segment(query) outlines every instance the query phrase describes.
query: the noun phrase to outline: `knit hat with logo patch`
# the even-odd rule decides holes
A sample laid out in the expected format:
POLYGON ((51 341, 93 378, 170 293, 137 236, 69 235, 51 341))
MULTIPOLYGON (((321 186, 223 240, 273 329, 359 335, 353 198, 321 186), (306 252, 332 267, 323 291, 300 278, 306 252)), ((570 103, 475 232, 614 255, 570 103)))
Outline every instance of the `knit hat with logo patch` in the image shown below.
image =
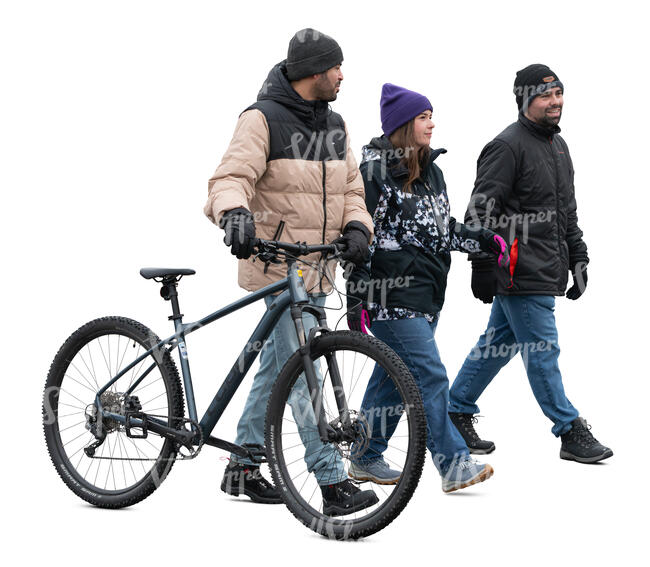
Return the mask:
POLYGON ((517 72, 515 78, 513 91, 515 95, 517 104, 520 111, 524 105, 526 109, 535 97, 547 90, 555 87, 559 87, 564 90, 563 84, 558 77, 548 66, 541 64, 532 64, 517 72))

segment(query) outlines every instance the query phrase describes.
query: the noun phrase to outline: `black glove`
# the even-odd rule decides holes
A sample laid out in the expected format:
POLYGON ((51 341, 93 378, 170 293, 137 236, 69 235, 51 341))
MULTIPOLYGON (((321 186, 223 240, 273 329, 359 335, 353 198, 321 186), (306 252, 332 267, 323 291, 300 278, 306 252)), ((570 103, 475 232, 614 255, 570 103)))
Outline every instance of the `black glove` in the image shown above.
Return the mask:
POLYGON ((584 292, 586 288, 588 279, 587 272, 587 262, 579 262, 572 268, 573 279, 574 285, 566 292, 566 296, 568 299, 575 300, 579 298, 584 292))
POLYGON ((482 228, 479 234, 478 239, 482 251, 493 254, 497 257, 497 264, 501 267, 507 267, 509 264, 509 253, 507 244, 503 238, 491 230, 486 228, 482 228))
POLYGON ((359 301, 357 299, 354 303, 348 300, 347 320, 349 329, 351 330, 358 331, 364 334, 368 334, 368 329, 370 329, 371 325, 369 314, 364 305, 359 301))
POLYGON ((242 207, 226 211, 218 225, 225 230, 224 243, 231 248, 231 253, 240 259, 244 259, 248 258, 252 255, 255 241, 255 225, 251 212, 242 207))
POLYGON ((332 244, 344 244, 345 248, 341 256, 342 259, 351 262, 357 266, 361 265, 367 260, 369 251, 368 248, 369 233, 365 226, 356 221, 352 221, 345 226, 343 235, 332 242, 332 244))
POLYGON ((492 303, 496 292, 496 277, 495 270, 496 262, 491 258, 483 259, 472 260, 472 274, 471 287, 474 296, 487 304, 492 303))

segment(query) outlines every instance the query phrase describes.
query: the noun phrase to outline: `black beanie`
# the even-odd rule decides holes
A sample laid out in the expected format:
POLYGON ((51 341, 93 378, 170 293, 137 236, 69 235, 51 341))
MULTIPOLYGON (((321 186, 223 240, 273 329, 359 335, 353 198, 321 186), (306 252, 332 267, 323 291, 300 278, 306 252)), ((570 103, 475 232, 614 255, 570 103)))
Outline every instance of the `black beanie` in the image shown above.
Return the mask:
POLYGON ((297 32, 290 41, 289 45, 286 65, 287 69, 287 77, 291 82, 305 77, 323 72, 343 62, 343 56, 339 44, 332 38, 312 28, 307 28, 297 32))
POLYGON ((565 88, 557 75, 548 66, 540 64, 532 64, 521 70, 516 73, 513 91, 516 97, 516 101, 519 109, 521 110, 525 103, 525 110, 534 98, 546 90, 556 87, 565 88))

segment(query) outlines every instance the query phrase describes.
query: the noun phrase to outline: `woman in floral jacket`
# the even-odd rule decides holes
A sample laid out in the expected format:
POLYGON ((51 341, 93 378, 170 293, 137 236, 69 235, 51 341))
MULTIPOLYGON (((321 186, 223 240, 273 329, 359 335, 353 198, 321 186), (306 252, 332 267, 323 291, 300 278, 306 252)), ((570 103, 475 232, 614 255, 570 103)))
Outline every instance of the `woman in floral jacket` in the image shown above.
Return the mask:
MULTIPOLYGON (((382 89, 381 106, 383 136, 374 139, 364 148, 360 168, 365 185, 366 205, 373 218, 375 234, 370 248, 371 258, 364 267, 354 269, 347 281, 349 327, 364 332, 372 320, 372 333, 395 350, 409 368, 419 386, 425 408, 428 430, 427 446, 442 477, 442 488, 447 493, 487 479, 493 474, 492 466, 471 460, 465 442, 448 418, 448 398, 449 382, 434 339, 439 313, 443 305, 451 250, 492 253, 502 267, 508 260, 505 242, 491 231, 480 227, 474 229, 458 222, 451 216, 444 178, 434 161, 445 149, 432 150, 429 145, 433 127, 431 102, 422 95, 391 84, 385 84, 382 89)), ((391 469, 382 454, 399 418, 392 412, 386 412, 393 416, 381 425, 389 430, 371 441, 369 446, 352 464, 349 473, 352 478, 394 485, 402 472, 391 469)), ((367 415, 376 415, 378 410, 399 404, 399 393, 385 387, 392 382, 383 379, 383 370, 376 368, 369 382, 361 411, 367 415)))

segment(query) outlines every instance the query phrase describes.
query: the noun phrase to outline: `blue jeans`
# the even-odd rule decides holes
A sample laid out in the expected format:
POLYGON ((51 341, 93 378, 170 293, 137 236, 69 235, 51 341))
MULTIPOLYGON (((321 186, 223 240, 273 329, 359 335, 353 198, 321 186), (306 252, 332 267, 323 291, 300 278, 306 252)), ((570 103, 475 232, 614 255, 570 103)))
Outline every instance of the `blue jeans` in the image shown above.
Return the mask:
POLYGON ((497 295, 494 300, 487 328, 467 357, 450 390, 450 412, 473 413, 480 412, 476 402, 481 394, 499 371, 517 352, 521 353, 524 364, 533 393, 544 414, 553 422, 552 432, 556 437, 571 429, 571 422, 580 415, 565 395, 558 363, 560 351, 554 315, 555 297, 543 295, 529 295, 509 296, 497 295))
MULTIPOLYGON (((295 327, 288 307, 280 318, 260 352, 260 367, 256 374, 241 417, 237 427, 236 444, 252 443, 264 445, 264 432, 266 408, 272 387, 286 361, 299 348, 295 327)), ((305 448, 305 460, 309 473, 313 472, 319 484, 333 484, 346 479, 347 474, 339 454, 333 446, 323 444, 318 436, 312 434, 315 423, 313 412, 306 404, 311 404, 304 376, 298 380, 292 391, 289 401, 296 423, 305 425, 298 429, 305 448)), ((306 333, 318 323, 312 315, 303 314, 303 322, 306 333)), ((310 302, 315 305, 324 306, 326 296, 310 296, 310 302)), ((250 460, 231 454, 231 459, 239 463, 254 464, 250 460)), ((269 296, 264 299, 267 307, 272 303, 275 297, 269 296)), ((318 378, 322 381, 322 377, 319 372, 318 378)))
MULTIPOLYGON (((427 446, 432 455, 434 464, 442 476, 454 462, 470 454, 464 441, 448 417, 448 402, 449 382, 434 337, 438 319, 430 324, 423 316, 417 318, 385 321, 373 321, 371 330, 373 334, 392 348, 409 368, 419 388, 424 407, 427 425, 427 446)), ((376 366, 368 383, 361 410, 365 416, 386 414, 394 416, 395 412, 382 412, 381 408, 388 408, 398 406, 402 403, 401 397, 382 368, 376 366)), ((377 420, 372 420, 371 437, 369 447, 359 461, 370 460, 381 455, 384 451, 400 417, 386 417, 382 425, 382 432, 378 434, 377 420)))

